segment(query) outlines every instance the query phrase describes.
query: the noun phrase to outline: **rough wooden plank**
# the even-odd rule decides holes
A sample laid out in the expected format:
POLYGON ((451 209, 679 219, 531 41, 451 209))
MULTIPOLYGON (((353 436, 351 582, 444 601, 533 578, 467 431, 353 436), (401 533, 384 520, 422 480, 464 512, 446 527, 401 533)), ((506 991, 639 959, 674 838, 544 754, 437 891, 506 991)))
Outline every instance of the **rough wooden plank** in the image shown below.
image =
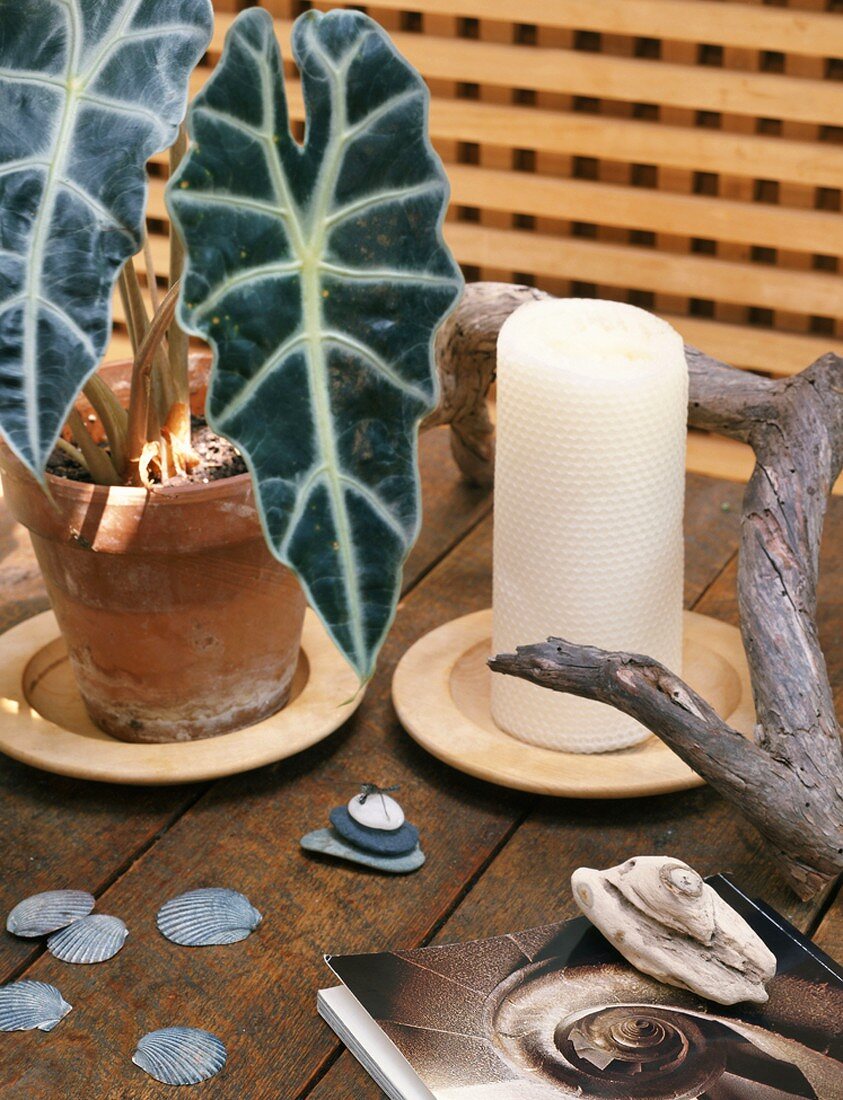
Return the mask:
POLYGON ((683 316, 662 314, 683 335, 685 342, 704 351, 713 357, 732 364, 769 374, 790 375, 797 373, 829 351, 841 346, 841 341, 834 337, 810 336, 764 328, 701 319, 683 316))
MULTIPOLYGON (((843 93, 833 82, 734 72, 605 56, 567 49, 544 49, 393 32, 391 36, 397 48, 426 78, 467 81, 482 84, 513 86, 513 74, 529 74, 528 86, 533 89, 638 102, 661 103, 666 105, 834 125, 843 112, 843 93)), ((217 58, 232 17, 222 14, 217 17, 214 35, 207 55, 217 58)), ((291 21, 275 20, 276 33, 285 55, 290 56, 291 21)))
MULTIPOLYGON (((26 973, 59 982, 67 999, 85 1009, 68 1017, 47 1045, 32 1035, 17 1036, 12 1060, 0 1070, 0 1088, 14 1100, 34 1095, 48 1082, 58 1095, 105 1095, 115 1079, 138 1100, 166 1094, 133 1073, 126 1056, 140 1031, 177 1020, 216 1029, 230 1044, 230 1068, 213 1084, 213 1097, 263 1097, 267 1082, 283 1082, 287 1095, 296 1097, 338 1048, 315 1015, 315 990, 326 977, 319 953, 333 949, 362 949, 425 941, 508 836, 532 800, 457 775, 416 748, 397 725, 387 696, 392 666, 410 642, 445 619, 489 604, 491 524, 488 519, 406 598, 368 698, 343 734, 292 761, 218 784, 103 896, 100 908, 124 917, 133 933, 124 951, 105 968, 67 968, 45 956, 26 973), (420 828, 429 863, 418 875, 404 881, 363 873, 301 855, 297 840, 365 777, 403 783, 402 801, 420 828), (265 913, 265 922, 256 936, 233 948, 192 952, 164 944, 153 927, 154 908, 172 891, 215 882, 242 888, 265 913)), ((690 479, 689 512, 693 517, 689 555, 699 563, 699 577, 690 570, 692 594, 720 569, 735 545, 734 518, 715 507, 722 493, 736 488, 690 479)))
MULTIPOLYGON (((661 38, 698 43, 710 43, 827 57, 843 55, 843 26, 834 16, 783 10, 761 10, 748 15, 740 5, 700 0, 586 0, 521 0, 516 13, 510 0, 412 0, 412 11, 509 21, 516 15, 520 23, 536 24, 543 27, 572 28, 639 37, 661 38)), ((371 13, 402 8, 395 0, 367 0, 366 9, 371 13)), ((264 0, 264 6, 276 14, 283 14, 272 0, 264 0)))
POLYGON ((743 488, 733 483, 689 472, 686 480, 684 601, 687 607, 693 608, 733 557, 737 549, 739 535, 737 522, 743 488))
MULTIPOLYGON (((791 375, 800 372, 808 364, 835 347, 840 348, 841 342, 837 338, 815 337, 668 314, 662 314, 692 346, 699 347, 714 357, 731 362, 737 366, 779 376, 791 375)), ((733 469, 727 461, 720 465, 688 466, 698 472, 712 476, 746 479, 748 472, 742 472, 751 460, 749 449, 745 449, 747 457, 742 464, 739 458, 733 469)), ((131 355, 131 344, 119 318, 106 355, 105 361, 124 359, 131 355)), ((742 446, 720 439, 724 446, 721 458, 727 460, 730 453, 738 454, 742 446)))
MULTIPOLYGON (((843 311, 843 287, 836 276, 787 270, 758 264, 740 263, 567 238, 551 238, 530 232, 500 229, 464 223, 447 222, 444 234, 458 261, 464 265, 535 271, 542 286, 553 279, 577 277, 619 288, 629 285, 656 292, 698 294, 724 301, 772 307, 785 300, 803 312, 831 316, 843 311)), ((797 354, 838 349, 841 341, 835 336, 791 338, 785 333, 726 324, 720 333, 716 323, 671 317, 677 327, 712 333, 706 344, 728 345, 732 330, 739 330, 743 364, 771 370, 779 357, 786 364, 780 373, 791 373, 805 367, 806 359, 800 356, 798 368, 793 366, 797 354)), ((166 238, 152 233, 150 242, 158 271, 167 258, 166 238)), ((114 300, 114 318, 122 335, 124 316, 121 302, 114 300)))
MULTIPOLYGON (((751 475, 755 464, 754 454, 748 445, 714 435, 692 430, 689 434, 686 461, 686 468, 691 471, 717 478, 746 482, 751 475)), ((833 491, 836 496, 843 496, 843 474, 838 479, 833 491)))
POLYGON ((843 310, 843 285, 836 275, 796 272, 761 264, 737 263, 693 255, 666 254, 647 247, 624 247, 577 239, 549 238, 528 232, 499 230, 464 223, 448 223, 445 228, 446 239, 460 262, 482 266, 488 264, 530 271, 549 278, 571 278, 657 292, 664 292, 774 308, 782 301, 788 301, 794 310, 833 317, 843 310))
POLYGON ((675 194, 669 192, 524 173, 451 165, 447 166, 454 200, 464 205, 578 221, 772 247, 796 247, 800 250, 839 256, 843 250, 843 218, 838 214, 705 197, 675 194))
MULTIPOLYGON (((792 247, 796 244, 801 251, 843 256, 843 220, 838 213, 791 209, 763 204, 684 195, 528 173, 515 174, 508 169, 451 164, 447 166, 452 203, 510 214, 523 214, 578 221, 596 221, 604 225, 686 235, 772 247, 792 247)), ((148 216, 164 220, 168 217, 164 201, 165 179, 153 179, 150 183, 148 216)))
MULTIPOLYGON (((839 187, 843 171, 843 149, 839 145, 735 134, 686 126, 670 125, 553 110, 483 103, 469 100, 434 97, 431 104, 430 127, 435 144, 452 141, 489 142, 537 151, 668 166, 684 169, 810 184, 816 186, 839 187)), ((286 84, 291 117, 300 122, 304 116, 300 83, 292 78, 286 84)), ((211 74, 208 68, 198 68, 191 78, 191 96, 195 95, 211 74)), ((157 166, 166 163, 164 153, 152 158, 157 166)))
MULTIPOLYGON (((4 927, 6 914, 17 901, 41 890, 71 888, 88 890, 97 895, 161 833, 177 818, 197 795, 192 787, 154 788, 125 788, 81 782, 37 772, 6 758, 0 758, 0 812, 2 880, 0 884, 0 912, 4 927)), ((41 943, 19 939, 4 932, 0 941, 0 981, 7 981, 21 970, 43 950, 41 943)))
MULTIPOLYGON (((0 916, 25 895, 49 888, 78 887, 98 893, 203 791, 207 785, 159 790, 115 787, 60 778, 36 771, 0 756, 0 866, 0 916)), ((405 569, 404 590, 411 588, 491 507, 489 493, 462 482, 451 457, 447 427, 424 434, 420 450, 424 492, 422 532, 405 569)), ((25 530, 13 522, 0 502, 0 621, 5 629, 49 606, 25 530)), ((39 947, 4 934, 0 938, 0 981, 5 980, 35 955, 39 947)))
POLYGON ((551 6, 557 19, 564 19, 581 28, 638 36, 690 42, 808 54, 820 57, 836 56, 843 46, 843 26, 832 14, 818 14, 796 11, 760 9, 748 14, 742 4, 726 4, 709 0, 602 0, 597 5, 588 0, 556 0, 551 6))

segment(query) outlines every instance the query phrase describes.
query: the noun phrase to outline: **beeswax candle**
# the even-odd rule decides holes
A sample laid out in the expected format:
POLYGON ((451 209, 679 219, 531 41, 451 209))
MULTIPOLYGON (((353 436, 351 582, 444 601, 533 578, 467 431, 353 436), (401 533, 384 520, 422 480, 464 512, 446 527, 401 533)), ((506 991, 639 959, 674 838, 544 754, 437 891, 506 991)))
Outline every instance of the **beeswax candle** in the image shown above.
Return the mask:
MULTIPOLYGON (((682 337, 665 322, 638 308, 608 301, 557 298, 525 304, 507 319, 498 338, 494 543, 493 651, 499 653, 555 635, 577 643, 647 654, 681 673, 683 582, 683 515, 688 379, 682 337)), ((517 738, 541 746, 573 752, 600 752, 629 746, 648 736, 645 728, 609 705, 551 691, 514 678, 492 675, 492 713, 497 726, 517 738)))

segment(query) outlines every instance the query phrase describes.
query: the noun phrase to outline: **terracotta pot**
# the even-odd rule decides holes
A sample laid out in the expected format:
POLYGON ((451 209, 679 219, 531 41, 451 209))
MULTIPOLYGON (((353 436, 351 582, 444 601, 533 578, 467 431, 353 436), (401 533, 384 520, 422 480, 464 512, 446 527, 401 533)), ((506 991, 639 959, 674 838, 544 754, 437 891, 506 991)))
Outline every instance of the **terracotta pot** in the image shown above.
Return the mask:
MULTIPOLYGON (((36 482, 5 446, 1 446, 0 464, 6 501, 13 515, 29 532, 68 651, 80 692, 93 721, 110 735, 132 742, 184 741, 218 735, 256 722, 280 709, 287 700, 299 651, 306 600, 295 577, 268 552, 255 507, 251 476, 247 474, 209 483, 147 490, 93 486, 47 475, 56 510, 36 482)), ((129 370, 126 363, 108 367, 109 380, 129 370)))

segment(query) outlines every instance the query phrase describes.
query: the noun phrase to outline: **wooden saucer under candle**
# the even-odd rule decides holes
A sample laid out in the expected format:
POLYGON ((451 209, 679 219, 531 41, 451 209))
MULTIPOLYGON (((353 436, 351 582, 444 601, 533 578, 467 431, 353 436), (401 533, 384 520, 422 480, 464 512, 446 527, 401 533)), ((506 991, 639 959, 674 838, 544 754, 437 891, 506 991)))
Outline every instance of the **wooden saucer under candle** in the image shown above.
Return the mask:
POLYGON ((243 772, 287 758, 329 736, 357 709, 365 693, 357 678, 311 610, 306 611, 301 651, 289 702, 279 712, 256 724, 230 733, 195 741, 158 744, 128 743, 113 738, 95 726, 87 714, 70 669, 66 648, 52 611, 37 615, 0 636, 0 752, 34 767, 75 778, 133 785, 165 785, 206 780, 243 772))
MULTIPOLYGON (((655 735, 632 747, 608 753, 586 754, 555 751, 524 743, 498 729, 490 715, 491 673, 485 663, 491 655, 492 613, 489 608, 452 621, 426 634, 409 649, 396 668, 392 688, 393 701, 400 721, 411 736, 432 755, 463 772, 503 786, 543 794, 580 798, 624 798, 667 793, 701 786, 704 781, 655 735)), ((738 628, 695 612, 685 611, 683 678, 735 729, 750 737, 755 720, 749 672, 738 628)))

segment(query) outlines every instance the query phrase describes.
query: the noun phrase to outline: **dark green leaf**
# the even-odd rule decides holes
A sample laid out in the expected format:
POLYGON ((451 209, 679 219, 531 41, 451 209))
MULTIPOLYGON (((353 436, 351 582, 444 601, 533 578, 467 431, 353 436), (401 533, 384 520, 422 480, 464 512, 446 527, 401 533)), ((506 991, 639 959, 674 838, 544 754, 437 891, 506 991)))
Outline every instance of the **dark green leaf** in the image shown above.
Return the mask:
POLYGON ((440 235, 448 184, 427 137, 427 90, 417 73, 402 59, 378 25, 358 12, 307 13, 295 25, 292 47, 302 76, 307 114, 306 144, 299 147, 289 132, 281 62, 269 15, 255 8, 240 15, 229 33, 221 63, 189 112, 193 147, 167 192, 171 213, 186 243, 188 261, 180 309, 184 326, 210 340, 216 353, 208 406, 209 422, 242 450, 253 473, 266 535, 275 554, 298 573, 314 607, 360 676, 367 679, 396 607, 403 561, 418 532, 419 497, 416 455, 418 423, 437 400, 432 347, 433 334, 459 295, 462 278, 440 235))
POLYGON ((121 264, 139 248, 146 197, 145 160, 171 143, 185 110, 188 76, 210 40, 213 16, 210 0, 0 0, 0 409, 0 427, 17 456, 40 476, 77 392, 99 362, 111 334, 111 295, 121 264))

